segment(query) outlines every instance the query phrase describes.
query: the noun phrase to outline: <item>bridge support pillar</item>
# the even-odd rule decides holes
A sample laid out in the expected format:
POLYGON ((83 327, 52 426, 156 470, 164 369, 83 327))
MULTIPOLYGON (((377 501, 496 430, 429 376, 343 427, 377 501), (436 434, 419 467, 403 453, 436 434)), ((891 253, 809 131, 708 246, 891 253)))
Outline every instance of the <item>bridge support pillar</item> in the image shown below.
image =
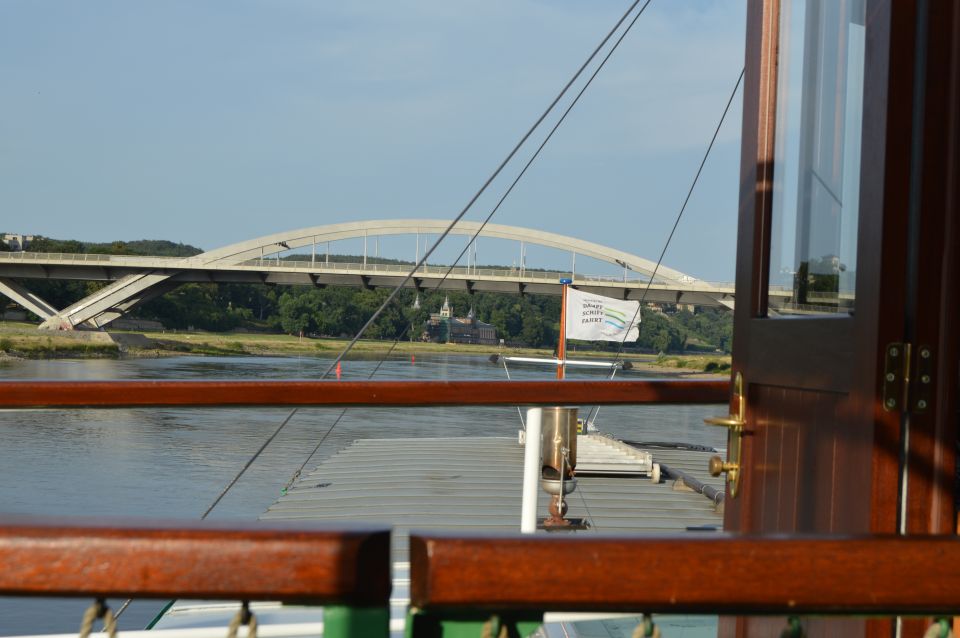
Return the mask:
POLYGON ((0 294, 4 295, 44 320, 48 320, 56 316, 59 311, 40 297, 22 286, 16 282, 10 279, 0 277, 0 294))

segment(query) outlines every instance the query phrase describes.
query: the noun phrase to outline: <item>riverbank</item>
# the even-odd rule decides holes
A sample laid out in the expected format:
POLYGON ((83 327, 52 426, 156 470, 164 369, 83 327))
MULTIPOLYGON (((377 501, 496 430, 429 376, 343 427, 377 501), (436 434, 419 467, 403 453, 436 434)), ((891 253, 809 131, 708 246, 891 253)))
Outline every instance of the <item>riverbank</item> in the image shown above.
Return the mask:
POLYGON ((65 332, 39 331, 34 324, 18 322, 0 322, 0 357, 7 358, 43 359, 62 358, 115 358, 121 355, 123 349, 106 333, 90 331, 65 332))
MULTIPOLYGON (((40 332, 32 323, 0 322, 0 357, 33 359, 58 358, 157 357, 188 355, 226 356, 335 356, 349 344, 349 339, 299 337, 280 334, 258 333, 211 333, 199 331, 180 332, 170 331, 137 333, 120 331, 110 332, 81 331, 71 332, 40 332)), ((403 341, 360 340, 352 349, 351 357, 378 357, 387 354, 409 356, 443 354, 486 356, 490 355, 548 357, 554 356, 550 349, 496 347, 485 345, 428 343, 403 341)), ((729 373, 730 357, 725 355, 653 355, 632 353, 621 357, 634 367, 679 376, 729 373)), ((611 359, 611 352, 575 350, 569 353, 571 358, 611 359)))

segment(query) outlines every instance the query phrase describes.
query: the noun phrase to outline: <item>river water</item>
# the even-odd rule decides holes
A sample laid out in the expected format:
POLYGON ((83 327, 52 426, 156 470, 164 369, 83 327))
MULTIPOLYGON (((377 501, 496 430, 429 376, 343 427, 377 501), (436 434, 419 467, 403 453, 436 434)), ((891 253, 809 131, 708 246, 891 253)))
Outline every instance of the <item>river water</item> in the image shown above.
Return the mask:
MULTIPOLYGON (((91 517, 124 516, 197 519, 291 410, 290 409, 153 409, 0 411, 0 513, 91 517)), ((75 380, 129 379, 318 379, 329 364, 328 358, 249 357, 245 358, 179 357, 155 359, 99 360, 0 361, 0 378, 75 380)), ((477 407, 469 408, 352 409, 345 412, 306 469, 310 469, 356 439, 431 436, 516 436, 520 424, 516 407, 477 407)), ((253 520, 277 499, 280 491, 317 443, 341 415, 342 409, 300 409, 208 518, 253 520)), ((723 430, 704 426, 701 419, 718 411, 716 406, 635 406, 602 408, 596 421, 602 431, 630 440, 687 442, 720 447, 725 444, 723 430)), ((0 598, 0 636, 76 631, 88 600, 0 598)), ((483 356, 439 355, 394 358, 383 363, 375 379, 505 379, 505 370, 483 356)), ((120 618, 120 629, 142 629, 163 606, 163 602, 137 601, 120 618)), ((375 360, 349 360, 343 364, 344 380, 366 379, 377 364, 375 360)), ((552 369, 510 364, 510 376, 515 379, 550 379, 552 369)), ((571 370, 569 378, 602 378, 606 372, 571 370)), ((620 378, 652 377, 648 373, 624 371, 620 378)), ((114 610, 121 601, 109 601, 114 610)))

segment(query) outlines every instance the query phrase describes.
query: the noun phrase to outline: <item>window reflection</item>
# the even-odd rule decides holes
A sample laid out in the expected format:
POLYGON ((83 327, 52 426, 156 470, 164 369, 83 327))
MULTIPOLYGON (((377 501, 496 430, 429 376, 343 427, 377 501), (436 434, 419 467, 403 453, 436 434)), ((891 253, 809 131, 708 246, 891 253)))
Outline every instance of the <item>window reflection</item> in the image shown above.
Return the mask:
POLYGON ((773 214, 770 271, 770 314, 813 314, 850 312, 854 309, 863 93, 865 0, 784 0, 781 7, 773 214))

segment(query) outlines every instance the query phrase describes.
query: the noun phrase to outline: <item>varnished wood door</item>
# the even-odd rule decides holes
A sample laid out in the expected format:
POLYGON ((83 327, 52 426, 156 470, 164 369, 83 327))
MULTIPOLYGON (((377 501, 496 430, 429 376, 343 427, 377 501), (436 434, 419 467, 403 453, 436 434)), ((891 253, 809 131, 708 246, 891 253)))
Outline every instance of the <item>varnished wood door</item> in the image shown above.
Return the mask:
MULTIPOLYGON (((949 318, 957 309, 957 72, 957 9, 954 4, 880 0, 752 0, 748 11, 733 370, 743 376, 747 410, 739 493, 725 500, 725 528, 750 533, 800 532, 859 533, 945 532, 953 529, 957 338, 949 318), (901 396, 885 408, 883 376, 887 349, 897 342, 931 346, 938 356, 933 405, 914 415, 901 396), (939 134, 937 142, 921 142, 939 134)), ((803 620, 807 636, 894 635, 895 621, 803 620)), ((739 618, 722 621, 720 635, 779 635, 786 619, 739 618)), ((919 631, 917 622, 905 634, 919 631)))

